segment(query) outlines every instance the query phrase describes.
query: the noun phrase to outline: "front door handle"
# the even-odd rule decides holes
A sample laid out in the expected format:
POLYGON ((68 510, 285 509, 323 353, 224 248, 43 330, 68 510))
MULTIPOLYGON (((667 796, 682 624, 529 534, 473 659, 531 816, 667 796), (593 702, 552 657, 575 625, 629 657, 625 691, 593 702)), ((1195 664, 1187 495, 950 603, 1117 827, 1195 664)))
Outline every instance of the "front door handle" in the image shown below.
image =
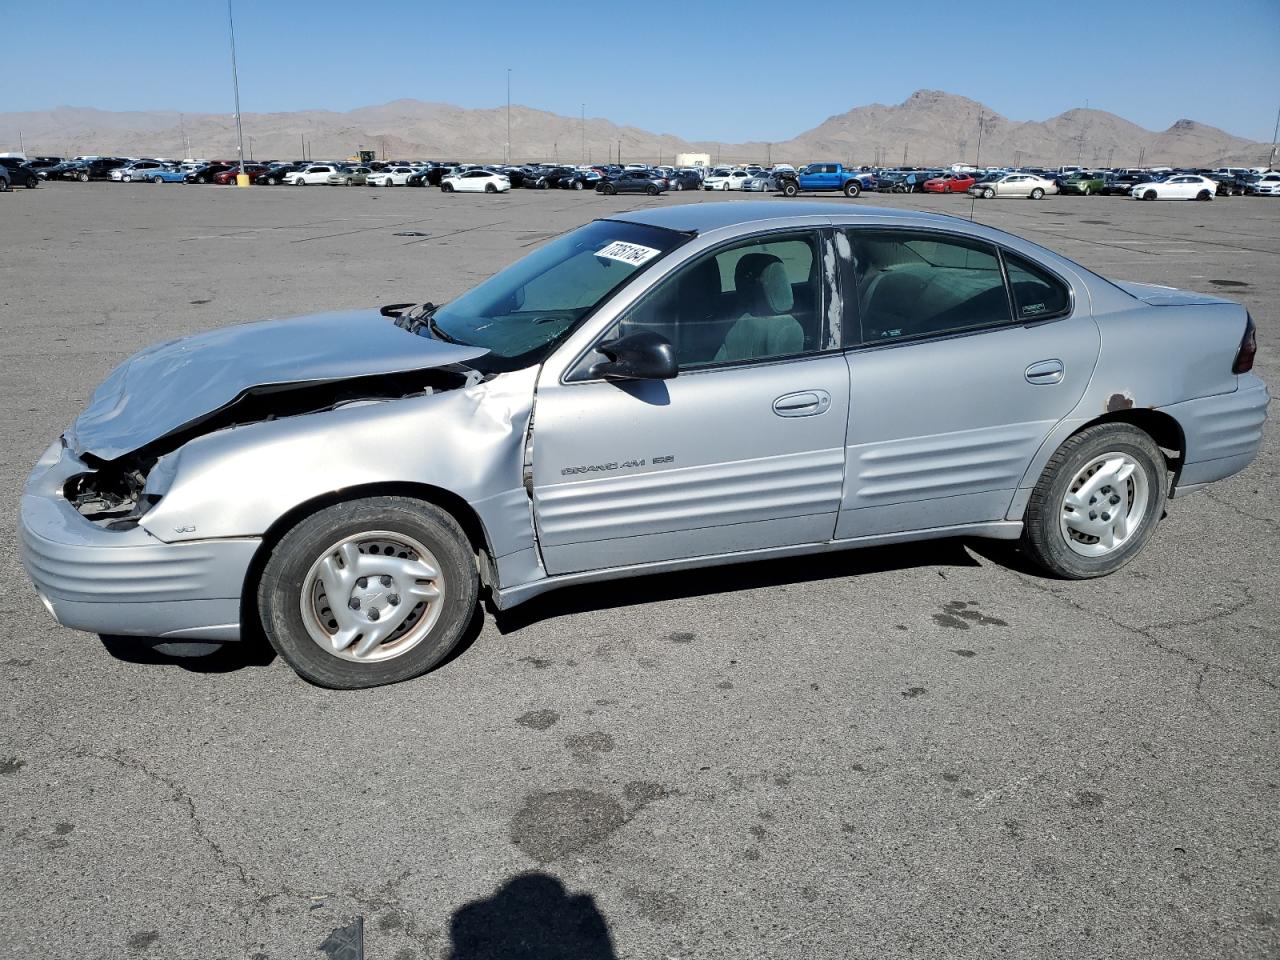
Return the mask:
POLYGON ((1063 379, 1065 367, 1062 361, 1057 359, 1049 359, 1034 363, 1027 367, 1024 374, 1026 380, 1033 384, 1056 384, 1063 379))
POLYGON ((831 396, 826 390, 810 390, 788 394, 777 398, 773 404, 773 411, 778 415, 784 417, 795 417, 814 416, 824 413, 831 405, 831 396))

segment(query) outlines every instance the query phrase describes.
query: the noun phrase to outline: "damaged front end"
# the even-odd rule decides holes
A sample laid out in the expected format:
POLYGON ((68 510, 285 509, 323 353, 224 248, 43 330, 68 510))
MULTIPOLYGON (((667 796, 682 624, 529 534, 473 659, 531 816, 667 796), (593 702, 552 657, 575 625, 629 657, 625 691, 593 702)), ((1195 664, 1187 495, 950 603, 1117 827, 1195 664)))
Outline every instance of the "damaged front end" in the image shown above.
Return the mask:
POLYGON ((396 315, 371 311, 350 314, 333 314, 241 325, 156 345, 127 360, 110 375, 63 438, 64 445, 88 470, 67 478, 61 495, 80 515, 101 528, 131 530, 162 497, 171 477, 176 452, 197 437, 260 423, 335 410, 342 407, 426 396, 475 384, 482 377, 463 363, 486 353, 483 349, 441 342, 395 321, 396 315))

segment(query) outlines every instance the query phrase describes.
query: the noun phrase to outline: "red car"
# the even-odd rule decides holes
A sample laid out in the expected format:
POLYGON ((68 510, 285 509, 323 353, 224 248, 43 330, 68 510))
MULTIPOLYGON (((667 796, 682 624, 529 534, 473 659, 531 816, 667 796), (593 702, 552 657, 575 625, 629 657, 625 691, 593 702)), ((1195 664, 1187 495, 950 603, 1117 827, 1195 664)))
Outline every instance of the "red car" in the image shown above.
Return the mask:
MULTIPOLYGON (((239 171, 238 164, 229 169, 216 174, 212 179, 213 183, 224 185, 234 184, 239 171)), ((251 179, 266 171, 266 165, 255 163, 246 163, 243 170, 251 179)))
POLYGON ((949 173, 940 178, 935 178, 925 181, 923 188, 926 192, 949 193, 964 193, 973 186, 977 179, 975 175, 968 173, 949 173))

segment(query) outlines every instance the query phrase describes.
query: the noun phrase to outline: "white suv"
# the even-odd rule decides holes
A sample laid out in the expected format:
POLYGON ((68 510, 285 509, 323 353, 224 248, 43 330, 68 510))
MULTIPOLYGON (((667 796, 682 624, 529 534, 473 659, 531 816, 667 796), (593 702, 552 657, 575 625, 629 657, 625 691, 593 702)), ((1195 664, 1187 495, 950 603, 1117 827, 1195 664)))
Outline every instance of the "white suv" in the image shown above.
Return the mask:
POLYGON ((313 164, 301 170, 292 172, 285 177, 285 182, 294 185, 327 184, 330 176, 337 172, 337 168, 333 165, 323 164, 313 164))

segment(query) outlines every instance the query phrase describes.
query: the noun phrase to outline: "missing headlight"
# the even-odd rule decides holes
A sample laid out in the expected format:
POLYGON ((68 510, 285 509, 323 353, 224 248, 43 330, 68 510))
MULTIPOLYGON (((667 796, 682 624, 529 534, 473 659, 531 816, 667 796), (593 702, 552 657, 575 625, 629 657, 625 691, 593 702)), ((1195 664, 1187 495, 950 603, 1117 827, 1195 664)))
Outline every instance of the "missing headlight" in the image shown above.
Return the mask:
POLYGON ((137 520, 159 500, 158 496, 143 494, 146 475, 139 469, 103 470, 97 472, 77 474, 68 479, 63 488, 63 496, 78 512, 89 520, 115 530, 131 529, 137 526, 137 520))

